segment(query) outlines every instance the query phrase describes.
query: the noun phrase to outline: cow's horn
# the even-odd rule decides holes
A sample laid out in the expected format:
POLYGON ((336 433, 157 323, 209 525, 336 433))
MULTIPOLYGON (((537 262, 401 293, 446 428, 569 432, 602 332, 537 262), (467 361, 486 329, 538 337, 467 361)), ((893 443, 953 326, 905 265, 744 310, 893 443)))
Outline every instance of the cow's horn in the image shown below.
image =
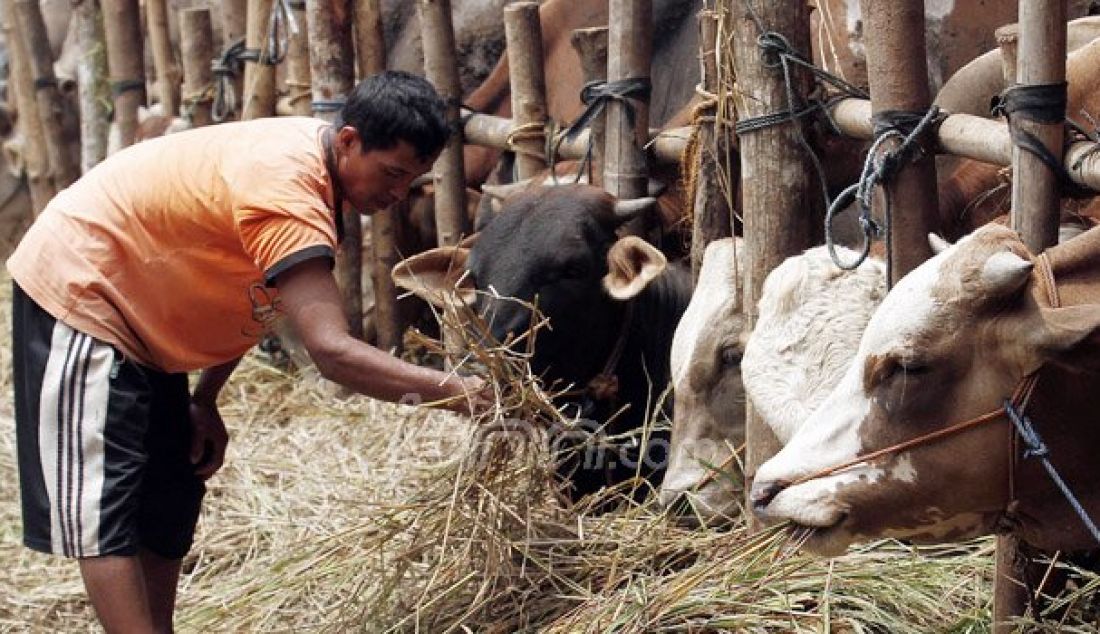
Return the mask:
POLYGON ((629 220, 653 208, 657 202, 655 198, 649 197, 627 200, 620 200, 616 202, 614 208, 615 216, 621 220, 629 220))
POLYGON ((512 183, 493 185, 484 183, 481 187, 483 193, 493 198, 500 200, 504 200, 527 189, 530 185, 532 179, 526 179, 512 183))

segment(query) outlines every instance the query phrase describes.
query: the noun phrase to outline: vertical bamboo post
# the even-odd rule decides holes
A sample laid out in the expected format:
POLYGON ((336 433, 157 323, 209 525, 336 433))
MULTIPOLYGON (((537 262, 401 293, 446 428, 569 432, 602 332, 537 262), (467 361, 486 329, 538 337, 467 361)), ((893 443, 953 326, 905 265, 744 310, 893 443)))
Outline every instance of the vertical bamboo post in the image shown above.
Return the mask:
MULTIPOLYGON (((1066 7, 1064 2, 1035 2, 1021 0, 1019 7, 1019 36, 1016 84, 1023 86, 1061 83, 1065 81, 1066 39, 1066 7)), ((1060 197, 1057 174, 1052 171, 1035 154, 1013 147, 1012 222, 1030 249, 1036 253, 1057 242, 1059 215, 1058 209, 1060 197)), ((1034 136, 1056 157, 1061 157, 1065 126, 1060 122, 1051 124, 1035 122, 1021 118, 1013 122, 1019 129, 1034 136)))
MULTIPOLYGON (((1015 84, 1023 86, 1063 83, 1066 76, 1066 7, 1064 2, 1036 2, 1021 0, 1019 6, 1015 84)), ((1036 254, 1057 242, 1060 213, 1060 196, 1058 175, 1047 167, 1038 156, 1014 146, 1011 222, 1029 248, 1036 254)), ((1027 573, 1028 547, 1014 536, 999 536, 997 543, 996 575, 994 585, 993 630, 998 634, 1008 634, 1016 629, 1009 620, 1025 613, 1029 602, 1027 587, 1018 580, 1027 573)), ((1037 138, 1055 157, 1062 158, 1064 128, 1061 122, 1047 124, 1019 118, 1010 123, 1037 138)))
MULTIPOLYGON (((928 79, 924 33, 924 2, 861 0, 867 54, 868 74, 873 114, 889 111, 924 113, 930 107, 931 97, 928 79)), ((892 284, 932 255, 926 235, 937 227, 938 207, 934 153, 926 152, 914 161, 902 167, 886 187, 892 208, 889 230, 892 248, 889 256, 892 284)), ((933 147, 930 131, 917 140, 925 147, 933 147)), ((883 152, 894 150, 901 141, 883 142, 883 152)))
POLYGON ((210 10, 205 8, 194 8, 181 11, 180 16, 181 53, 184 77, 182 95, 183 114, 194 128, 212 124, 211 112, 213 88, 213 76, 210 62, 214 58, 213 28, 210 10))
MULTIPOLYGON (((406 324, 398 302, 398 292, 390 273, 400 259, 397 242, 402 216, 400 210, 408 203, 402 202, 385 209, 379 210, 372 215, 370 224, 371 236, 369 259, 369 267, 374 294, 374 308, 375 344, 382 350, 399 351, 402 343, 402 333, 406 324)), ((364 78, 377 74, 385 70, 385 43, 380 0, 359 0, 355 5, 355 25, 356 55, 359 77, 364 78)))
MULTIPOLYGON (((223 46, 227 46, 238 39, 246 35, 247 27, 247 9, 249 0, 221 0, 221 17, 224 42, 223 46)), ((233 90, 238 99, 236 110, 231 116, 240 117, 243 103, 244 79, 243 74, 238 74, 233 80, 233 90)))
POLYGON ((1018 47, 1018 39, 1019 33, 1018 24, 1008 24, 995 29, 995 37, 1001 52, 1004 83, 1006 87, 1014 85, 1016 81, 1016 74, 1018 47))
MULTIPOLYGON (((609 27, 593 27, 574 30, 571 35, 571 44, 579 56, 585 83, 606 81, 609 39, 609 27)), ((589 135, 591 151, 590 170, 593 185, 602 186, 605 166, 604 155, 606 140, 606 112, 602 112, 589 123, 589 135)))
POLYGON ((513 129, 518 179, 526 179, 534 176, 546 168, 545 147, 545 125, 548 117, 543 62, 543 51, 538 2, 517 2, 504 7, 505 38, 510 69, 510 77, 513 129))
POLYGON ((76 114, 61 97, 53 67, 53 60, 45 23, 37 0, 14 0, 16 23, 21 33, 28 59, 28 67, 33 78, 34 96, 40 122, 44 132, 50 177, 56 190, 65 188, 80 176, 78 139, 65 138, 65 129, 73 130, 77 129, 76 114))
POLYGON ((175 60, 170 36, 167 0, 146 0, 145 5, 149 40, 152 51, 157 83, 157 90, 164 115, 170 117, 178 116, 180 100, 180 71, 175 60))
POLYGON ((289 104, 291 113, 297 116, 310 116, 313 112, 311 100, 312 92, 308 30, 308 19, 305 2, 300 0, 288 3, 298 27, 297 33, 289 33, 289 46, 286 58, 287 65, 286 82, 289 104))
POLYGON ((76 22, 78 46, 82 52, 77 62, 78 91, 80 107, 81 145, 81 171, 85 173, 106 157, 111 114, 107 104, 110 96, 105 38, 99 2, 95 0, 85 0, 74 7, 73 18, 76 22))
MULTIPOLYGON (((735 154, 729 151, 728 129, 719 130, 716 125, 717 103, 708 103, 695 123, 699 126, 696 143, 695 164, 690 167, 696 175, 691 179, 695 184, 695 191, 687 194, 694 197, 691 252, 690 257, 693 285, 697 282, 706 246, 712 241, 733 235, 733 231, 729 201, 722 191, 720 171, 723 167, 734 168, 735 154), (727 159, 730 163, 723 165, 723 159, 727 159)), ((703 86, 708 93, 714 94, 718 86, 716 50, 717 44, 717 14, 712 11, 703 11, 698 14, 700 33, 700 43, 703 86)), ((725 181, 732 184, 732 174, 727 174, 725 181)))
POLYGON ((447 104, 447 120, 453 132, 434 167, 435 193, 435 209, 438 243, 442 246, 456 244, 469 230, 469 223, 465 209, 465 191, 460 111, 461 95, 450 0, 416 0, 423 36, 424 64, 427 77, 447 104))
POLYGON ((50 168, 46 145, 45 135, 35 101, 34 80, 31 72, 29 55, 24 38, 24 32, 18 28, 14 3, 8 2, 3 5, 3 22, 10 59, 10 93, 15 98, 18 117, 18 127, 23 138, 23 158, 34 214, 38 215, 57 192, 49 175, 50 168))
POLYGON ((268 24, 273 7, 273 0, 249 0, 246 33, 246 48, 251 51, 258 51, 258 59, 247 60, 245 64, 243 94, 242 119, 252 119, 274 115, 276 103, 276 87, 275 66, 270 63, 271 52, 267 45, 267 36, 268 24))
MULTIPOLYGON (((740 138, 741 172, 745 246, 743 306, 750 330, 757 319, 757 301, 766 275, 787 257, 798 253, 811 245, 812 218, 822 216, 811 212, 822 206, 812 165, 799 141, 798 121, 749 132, 740 138)), ((760 33, 748 9, 749 4, 764 27, 782 35, 806 58, 810 59, 810 14, 803 0, 749 0, 748 5, 733 3, 732 23, 735 71, 741 100, 738 106, 738 117, 744 119, 787 111, 787 91, 782 70, 765 60, 757 42, 760 33)), ((746 425, 746 494, 751 488, 751 480, 759 466, 778 451, 780 444, 749 403, 746 425)), ((806 95, 811 87, 810 77, 794 72, 795 94, 806 95)))
MULTIPOLYGON (((619 199, 632 199, 646 196, 648 183, 645 147, 648 141, 648 99, 630 99, 630 105, 614 99, 607 105, 604 188, 619 199)), ((653 31, 652 6, 651 0, 609 0, 609 48, 607 77, 609 83, 631 79, 649 79, 653 31)), ((644 223, 632 223, 632 232, 640 232, 636 229, 644 223)))
POLYGON ((138 107, 145 104, 145 81, 140 14, 137 0, 102 0, 103 13, 111 86, 114 102, 114 119, 120 134, 120 147, 126 147, 134 142, 138 125, 138 107))
MULTIPOLYGON (((314 115, 332 122, 354 86, 354 53, 351 34, 352 17, 350 0, 307 0, 307 14, 310 48, 310 66, 314 115)), ((345 312, 354 335, 363 338, 362 265, 362 223, 360 215, 363 210, 346 208, 340 211, 344 228, 344 239, 338 247, 336 277, 343 296, 345 312)))

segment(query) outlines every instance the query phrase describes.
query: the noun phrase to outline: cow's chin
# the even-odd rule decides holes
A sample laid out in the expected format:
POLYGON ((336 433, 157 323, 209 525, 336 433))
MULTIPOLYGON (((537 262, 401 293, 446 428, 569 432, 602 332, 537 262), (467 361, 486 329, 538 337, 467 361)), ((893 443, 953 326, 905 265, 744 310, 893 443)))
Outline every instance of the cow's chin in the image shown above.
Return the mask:
POLYGON ((810 526, 791 522, 788 526, 788 531, 793 544, 806 551, 821 557, 834 557, 844 554, 848 547, 856 541, 856 537, 845 527, 843 519, 830 526, 810 526))

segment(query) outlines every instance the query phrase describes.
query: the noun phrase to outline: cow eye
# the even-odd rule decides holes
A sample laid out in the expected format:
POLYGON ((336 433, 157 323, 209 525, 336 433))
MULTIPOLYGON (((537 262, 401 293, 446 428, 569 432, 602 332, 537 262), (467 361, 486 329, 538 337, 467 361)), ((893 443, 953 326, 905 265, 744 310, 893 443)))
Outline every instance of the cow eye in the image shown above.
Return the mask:
POLYGON ((735 367, 740 365, 742 358, 742 352, 738 347, 730 345, 732 346, 725 346, 720 353, 720 358, 721 362, 724 367, 735 367))
POLYGON ((908 376, 915 376, 925 374, 930 371, 930 366, 913 362, 899 362, 897 365, 897 369, 908 376))

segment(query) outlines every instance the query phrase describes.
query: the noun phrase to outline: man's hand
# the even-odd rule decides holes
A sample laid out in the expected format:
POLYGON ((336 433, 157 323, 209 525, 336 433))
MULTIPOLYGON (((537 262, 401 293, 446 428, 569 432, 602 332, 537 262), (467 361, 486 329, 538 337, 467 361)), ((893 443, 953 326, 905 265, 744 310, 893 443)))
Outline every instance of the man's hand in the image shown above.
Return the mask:
POLYGON ((192 428, 190 459, 195 468, 195 473, 205 481, 218 471, 223 464, 228 440, 228 433, 216 406, 212 404, 201 404, 193 401, 190 405, 190 417, 192 428))
POLYGON ((476 376, 457 377, 458 390, 455 399, 447 408, 459 413, 474 416, 490 410, 496 404, 493 385, 476 376))

